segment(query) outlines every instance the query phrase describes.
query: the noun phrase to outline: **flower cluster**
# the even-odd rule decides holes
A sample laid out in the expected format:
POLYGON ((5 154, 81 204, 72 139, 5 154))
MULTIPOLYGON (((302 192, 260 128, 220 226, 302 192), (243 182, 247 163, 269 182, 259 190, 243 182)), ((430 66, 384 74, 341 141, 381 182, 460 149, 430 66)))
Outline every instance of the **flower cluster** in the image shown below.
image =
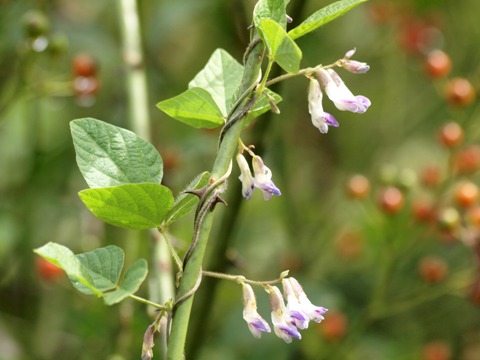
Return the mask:
MULTIPOLYGON (((366 112, 371 104, 370 100, 366 97, 361 95, 355 95, 350 91, 337 73, 332 69, 319 68, 314 72, 315 77, 310 77, 310 83, 308 96, 309 112, 311 115, 313 125, 319 129, 321 133, 328 133, 328 126, 338 127, 339 125, 336 119, 330 114, 324 111, 322 103, 323 93, 322 88, 338 110, 345 111, 349 111, 360 114, 366 112)), ((346 53, 344 58, 335 63, 353 73, 360 74, 367 72, 370 67, 365 63, 349 59, 355 54, 355 50, 351 50, 346 53)))
POLYGON ((254 175, 253 177, 246 159, 240 152, 236 158, 241 174, 239 178, 242 183, 242 194, 244 198, 249 199, 251 198, 253 191, 255 187, 261 190, 265 200, 269 200, 274 195, 280 196, 281 194, 280 190, 275 185, 272 180, 272 171, 266 166, 265 166, 261 157, 256 155, 250 151, 252 156, 252 164, 254 175))
MULTIPOLYGON (((278 287, 267 285, 265 289, 270 296, 271 317, 275 334, 289 344, 293 338, 301 339, 301 335, 299 331, 308 328, 310 320, 320 323, 324 318, 323 316, 327 310, 326 308, 313 305, 304 292, 301 286, 296 279, 291 277, 282 279, 282 284, 284 292, 283 296, 278 287), (285 306, 284 298, 288 301, 285 306)), ((257 309, 255 295, 250 285, 243 283, 243 298, 244 306, 243 317, 254 337, 260 338, 262 332, 271 332, 269 324, 258 314, 257 309)))

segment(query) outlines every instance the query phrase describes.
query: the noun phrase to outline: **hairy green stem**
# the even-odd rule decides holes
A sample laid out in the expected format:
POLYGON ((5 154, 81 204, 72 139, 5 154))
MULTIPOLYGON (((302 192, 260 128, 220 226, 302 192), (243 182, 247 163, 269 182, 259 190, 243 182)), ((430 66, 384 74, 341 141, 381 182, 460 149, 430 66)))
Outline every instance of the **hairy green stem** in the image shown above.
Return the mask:
MULTIPOLYGON (((186 294, 190 294, 187 298, 181 302, 176 304, 175 310, 173 314, 171 330, 168 344, 167 359, 172 360, 177 360, 182 359, 186 340, 187 332, 194 295, 189 292, 197 285, 199 277, 201 274, 204 255, 213 222, 214 211, 207 211, 202 217, 201 221, 197 228, 198 233, 194 234, 196 245, 188 259, 184 264, 184 269, 177 293, 176 299, 183 299, 186 294)), ((242 131, 244 118, 247 113, 243 111, 248 104, 250 99, 247 97, 232 116, 234 118, 239 114, 243 114, 238 120, 229 127, 228 131, 223 132, 223 137, 213 167, 211 174, 213 179, 218 179, 224 175, 228 170, 233 157, 237 148, 238 140, 242 131)), ((261 65, 260 59, 263 52, 263 45, 256 40, 252 41, 256 41, 256 45, 249 48, 246 57, 245 69, 239 93, 241 94, 252 86, 257 80, 261 65)), ((209 198, 204 201, 199 202, 199 207, 209 203, 209 198)), ((218 195, 215 191, 209 196, 216 196, 218 195)), ((197 214, 201 213, 201 208, 198 208, 197 214)))

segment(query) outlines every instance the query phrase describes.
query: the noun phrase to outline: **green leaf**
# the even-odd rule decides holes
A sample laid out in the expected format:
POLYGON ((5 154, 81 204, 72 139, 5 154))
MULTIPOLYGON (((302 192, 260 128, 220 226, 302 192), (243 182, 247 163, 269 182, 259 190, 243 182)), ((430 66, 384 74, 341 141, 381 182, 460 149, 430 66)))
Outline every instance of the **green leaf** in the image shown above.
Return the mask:
POLYGON ((331 4, 319 10, 314 13, 298 26, 288 32, 288 35, 294 40, 322 26, 340 16, 344 14, 355 7, 368 0, 342 0, 331 4))
MULTIPOLYGON (((271 107, 270 102, 268 98, 265 94, 262 94, 250 111, 247 116, 244 122, 244 126, 246 127, 256 118, 262 114, 268 111, 271 107)), ((279 104, 282 100, 281 96, 274 92, 268 89, 265 89, 264 92, 268 93, 273 100, 275 104, 279 104)))
POLYGON ((157 103, 157 107, 171 117, 177 120, 196 128, 215 128, 224 124, 224 119, 221 111, 208 91, 197 87, 193 87, 175 97, 157 103))
POLYGON ((174 204, 168 213, 163 223, 167 226, 176 221, 180 218, 189 213, 196 205, 198 201, 198 197, 192 194, 185 193, 185 191, 199 189, 203 187, 207 184, 210 177, 210 172, 204 172, 196 177, 190 183, 180 195, 175 199, 174 204))
POLYGON ((299 71, 301 58, 302 58, 302 53, 300 49, 291 38, 290 38, 282 27, 274 21, 270 19, 262 19, 258 27, 259 33, 262 39, 265 43, 268 49, 270 58, 274 60, 286 71, 291 73, 295 73, 299 71))
POLYGON ((226 116, 231 105, 231 101, 237 89, 240 85, 244 69, 242 65, 235 60, 229 53, 222 49, 216 49, 205 66, 195 77, 189 84, 189 88, 202 88, 209 92, 215 102, 223 115, 226 116))
POLYGON ((104 296, 104 302, 108 305, 112 305, 121 301, 130 295, 136 292, 146 277, 148 272, 148 265, 145 259, 140 259, 131 265, 125 274, 123 281, 119 285, 119 279, 124 263, 124 253, 122 249, 116 246, 111 245, 84 253, 76 255, 69 249, 62 245, 50 242, 43 246, 34 250, 34 252, 63 269, 69 277, 73 285, 81 292, 88 295, 94 294, 98 296, 104 296))
POLYGON ((93 214, 102 220, 110 224, 125 228, 134 229, 144 229, 153 228, 159 226, 165 218, 173 203, 173 196, 170 190, 166 187, 162 185, 150 183, 144 183, 142 184, 127 184, 119 186, 84 190, 78 193, 81 199, 93 214))
POLYGON ((63 269, 69 277, 73 285, 80 291, 86 294, 94 294, 98 296, 102 296, 104 291, 112 289, 118 280, 119 275, 123 266, 123 252, 120 248, 111 245, 104 248, 100 248, 83 254, 76 255, 69 249, 62 245, 50 242, 43 246, 34 250, 34 252, 63 269))
POLYGON ((120 185, 128 183, 140 183, 147 182, 160 183, 163 175, 163 165, 162 160, 155 147, 145 140, 140 138, 132 132, 92 118, 84 118, 71 121, 70 126, 76 154, 77 164, 89 187, 94 188, 120 185))
POLYGON ((108 305, 112 305, 118 303, 137 291, 145 279, 147 275, 148 271, 148 265, 146 260, 142 259, 139 259, 131 265, 125 274, 123 281, 115 291, 107 293, 104 298, 104 302, 108 305))
POLYGON ((285 30, 286 28, 286 7, 290 0, 259 0, 255 6, 253 16, 254 24, 257 29, 262 19, 270 19, 276 22, 285 30))

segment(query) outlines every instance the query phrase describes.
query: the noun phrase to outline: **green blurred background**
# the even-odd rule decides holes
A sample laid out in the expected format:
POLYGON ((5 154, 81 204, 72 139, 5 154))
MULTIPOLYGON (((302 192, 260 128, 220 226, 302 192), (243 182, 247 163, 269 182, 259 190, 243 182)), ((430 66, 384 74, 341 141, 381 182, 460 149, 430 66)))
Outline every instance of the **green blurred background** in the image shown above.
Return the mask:
MULTIPOLYGON (((478 184, 476 168, 468 173, 453 171, 452 158, 480 141, 478 94, 480 74, 480 2, 473 0, 371 0, 317 31, 298 40, 305 67, 331 63, 356 47, 355 58, 372 66, 368 74, 358 75, 338 71, 353 93, 370 97, 373 106, 363 115, 339 112, 326 100, 324 106, 341 124, 323 136, 311 125, 307 105, 307 79, 298 77, 274 89, 282 95, 281 115, 264 114, 243 136, 245 144, 253 143, 262 154, 283 194, 266 203, 258 193, 249 201, 239 201, 238 173, 233 174, 227 196, 229 206, 218 210, 207 267, 260 279, 271 279, 287 268, 302 284, 313 303, 330 308, 325 321, 302 332, 303 339, 287 345, 270 333, 254 340, 242 318, 241 288, 234 283, 205 281, 196 298, 186 359, 447 359, 480 360, 480 287, 478 257, 465 239, 476 238, 476 226, 466 222, 468 210, 455 204, 454 186, 465 179, 478 184), (457 208, 463 226, 447 224, 441 233, 435 220, 423 223, 412 217, 412 206, 419 197, 431 199, 437 207, 457 208), (450 74, 435 78, 425 72, 426 57, 434 48, 447 52, 453 65, 450 74), (450 151, 438 141, 438 129, 449 120, 459 123, 465 132, 460 146, 450 151), (404 204, 394 215, 377 204, 383 188, 388 185, 401 188, 404 204), (370 181, 370 191, 363 200, 353 199, 344 186, 353 174, 364 174, 370 181), (474 86, 459 100, 444 92, 455 77, 465 78, 474 86), (425 167, 439 168, 442 182, 434 189, 421 185, 425 167), (424 258, 435 260, 433 270, 421 271, 424 258)), ((50 276, 31 250, 51 240, 69 246, 75 253, 114 243, 127 251, 127 264, 140 256, 150 259, 150 236, 107 226, 92 216, 78 199, 77 192, 87 187, 77 168, 68 124, 73 118, 93 117, 130 129, 118 1, 75 0, 0 0, 0 359, 139 359, 143 334, 151 319, 142 305, 127 302, 108 308, 100 300, 77 293, 65 276, 50 276), (81 53, 95 60, 94 90, 78 89, 78 68, 71 67, 81 53), (31 21, 40 22, 47 20, 43 42, 33 42, 31 21)), ((248 40, 248 29, 255 1, 239 0, 146 0, 138 1, 149 93, 152 140, 165 161, 164 182, 177 193, 199 172, 210 169, 215 153, 218 131, 197 131, 169 118, 154 106, 157 102, 182 92, 216 48, 222 47, 240 61, 248 40)), ((331 3, 324 0, 291 0, 288 10, 296 25, 316 10, 331 3)), ((182 253, 188 245, 192 229, 190 216, 171 229, 182 253)), ((269 318, 267 294, 257 291, 260 313, 269 318)), ((148 297, 148 283, 140 291, 148 297)))

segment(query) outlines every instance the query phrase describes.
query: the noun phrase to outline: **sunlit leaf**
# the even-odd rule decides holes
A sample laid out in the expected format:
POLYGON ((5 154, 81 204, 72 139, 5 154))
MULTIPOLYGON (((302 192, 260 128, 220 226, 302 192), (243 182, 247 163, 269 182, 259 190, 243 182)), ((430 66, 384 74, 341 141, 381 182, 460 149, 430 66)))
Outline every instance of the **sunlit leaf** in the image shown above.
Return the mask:
POLYGON ((255 6, 253 16, 254 24, 257 28, 259 25, 261 20, 266 19, 270 19, 276 22, 285 30, 286 28, 286 7, 290 0, 259 0, 255 6))
POLYGON ((279 66, 288 72, 293 73, 297 73, 300 67, 300 62, 302 57, 302 53, 300 49, 279 24, 270 19, 264 19, 260 21, 258 28, 260 36, 265 43, 269 52, 269 56, 277 62, 279 66))
POLYGON ((368 0, 342 0, 331 4, 319 10, 314 13, 299 25, 293 29, 288 32, 288 34, 292 39, 296 39, 322 26, 340 16, 344 14, 355 7, 368 0))
POLYGON ((134 229, 144 229, 153 228, 159 226, 165 218, 173 203, 173 196, 170 190, 166 187, 162 185, 149 183, 141 184, 129 184, 113 187, 90 189, 84 190, 78 193, 81 199, 93 214, 102 220, 110 224, 125 228, 134 229))
POLYGON ((234 59, 229 53, 222 49, 216 49, 205 66, 195 77, 189 84, 189 88, 198 87, 208 91, 224 116, 227 115, 231 102, 231 100, 240 84, 243 73, 243 66, 234 59))
POLYGON ((70 124, 73 141, 76 153, 77 164, 89 187, 95 188, 120 185, 130 183, 142 183, 147 182, 160 183, 163 175, 163 165, 161 157, 153 145, 129 131, 92 118, 74 119, 70 124))
POLYGON ((196 128, 215 128, 223 124, 224 124, 224 119, 221 111, 215 101, 207 90, 198 87, 194 87, 172 98, 157 103, 157 107, 171 117, 177 120, 196 128))

